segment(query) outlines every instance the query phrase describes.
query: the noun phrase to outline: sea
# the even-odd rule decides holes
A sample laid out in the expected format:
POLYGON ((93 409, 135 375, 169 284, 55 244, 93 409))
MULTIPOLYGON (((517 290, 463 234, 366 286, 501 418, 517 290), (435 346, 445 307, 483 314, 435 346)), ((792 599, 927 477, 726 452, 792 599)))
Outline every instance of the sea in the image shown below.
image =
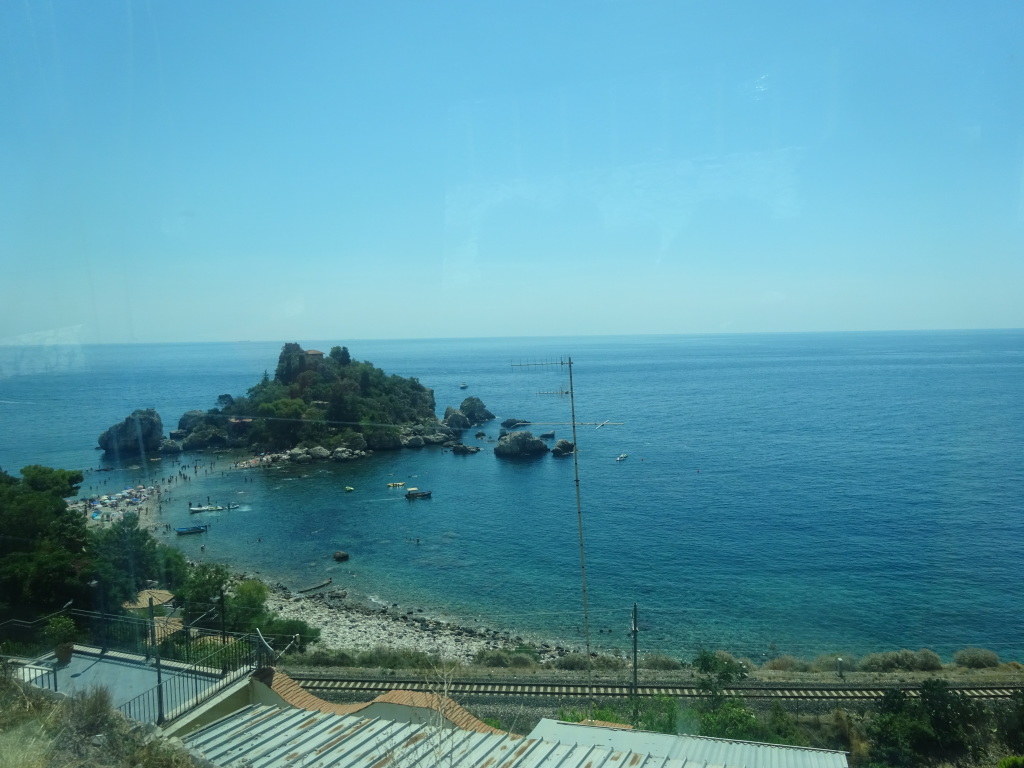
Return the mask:
POLYGON ((145 484, 190 465, 194 481, 173 491, 158 520, 175 527, 196 522, 188 503, 239 503, 239 508, 202 515, 212 528, 202 536, 157 535, 195 561, 213 561, 297 590, 323 581, 382 607, 510 632, 523 638, 617 651, 631 646, 631 614, 636 604, 639 651, 691 658, 698 650, 720 648, 757 661, 785 652, 801 657, 929 647, 947 659, 961 647, 994 649, 1003 660, 1024 660, 1021 566, 1024 561, 1024 330, 405 340, 296 340, 307 349, 346 345, 353 357, 433 388, 439 416, 468 396, 479 397, 497 418, 463 437, 481 452, 463 457, 437 447, 382 452, 355 462, 234 470, 235 455, 187 454, 179 459, 149 457, 115 466, 96 447, 98 434, 138 408, 156 408, 169 432, 186 410, 212 408, 221 394, 240 395, 273 371, 283 342, 0 347, 0 467, 13 474, 30 464, 85 470, 83 496, 145 484), (502 419, 528 420, 535 435, 549 431, 578 444, 577 457, 504 460, 492 453, 502 419), (432 491, 432 499, 409 501, 390 481, 432 491), (337 549, 350 554, 348 562, 335 562, 337 549))

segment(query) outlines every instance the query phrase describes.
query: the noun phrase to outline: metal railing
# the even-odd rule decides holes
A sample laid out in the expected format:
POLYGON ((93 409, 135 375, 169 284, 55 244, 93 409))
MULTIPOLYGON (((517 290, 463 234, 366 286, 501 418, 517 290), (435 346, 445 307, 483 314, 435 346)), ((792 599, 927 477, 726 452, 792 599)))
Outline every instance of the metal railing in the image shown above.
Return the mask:
POLYGON ((156 656, 157 685, 117 708, 127 716, 141 722, 150 722, 161 724, 178 716, 211 698, 222 689, 255 669, 258 661, 257 647, 252 636, 235 636, 224 645, 186 667, 179 662, 163 662, 156 656))
POLYGON ((47 622, 53 615, 64 614, 74 619, 79 630, 75 645, 91 648, 101 656, 115 654, 122 662, 151 664, 156 671, 157 685, 116 708, 140 722, 163 723, 205 701, 234 681, 257 668, 262 645, 255 636, 166 623, 151 612, 148 618, 135 615, 110 614, 72 609, 31 621, 13 619, 0 624, 0 638, 6 654, 20 656, 24 660, 18 664, 32 683, 40 687, 58 690, 57 670, 44 658, 53 651, 53 643, 46 640, 44 632, 47 622))

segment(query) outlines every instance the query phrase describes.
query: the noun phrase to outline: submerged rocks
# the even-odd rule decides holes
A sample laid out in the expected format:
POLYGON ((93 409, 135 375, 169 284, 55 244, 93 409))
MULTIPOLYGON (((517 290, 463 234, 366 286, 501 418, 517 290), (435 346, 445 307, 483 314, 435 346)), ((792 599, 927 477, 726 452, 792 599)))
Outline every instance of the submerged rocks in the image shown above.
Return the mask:
POLYGON ((457 455, 470 455, 479 452, 480 448, 477 446, 470 446, 460 443, 456 443, 451 448, 452 452, 457 455))
POLYGON ((530 457, 544 454, 549 451, 548 445, 528 431, 510 433, 500 438, 494 449, 495 455, 505 458, 530 457))
POLYGON ((139 456, 158 452, 163 438, 163 426, 161 418, 153 408, 136 410, 121 423, 111 426, 98 437, 98 444, 106 453, 118 456, 139 456))

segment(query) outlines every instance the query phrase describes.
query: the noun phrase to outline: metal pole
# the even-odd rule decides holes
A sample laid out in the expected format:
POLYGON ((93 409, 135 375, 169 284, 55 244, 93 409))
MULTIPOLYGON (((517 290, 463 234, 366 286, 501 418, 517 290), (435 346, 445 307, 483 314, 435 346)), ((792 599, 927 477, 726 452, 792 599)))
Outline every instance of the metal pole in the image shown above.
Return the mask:
POLYGON ((157 677, 157 704, 158 708, 157 719, 157 725, 163 724, 164 718, 164 705, 160 656, 157 641, 155 618, 154 601, 151 596, 149 599, 149 613, 151 629, 151 642, 153 647, 157 677))
POLYGON ((633 695, 637 697, 638 691, 638 664, 637 647, 638 643, 637 608, 637 603, 634 601, 632 616, 632 628, 631 630, 633 642, 633 695))
POLYGON ((574 389, 571 356, 567 356, 567 361, 569 376, 569 388, 573 442, 574 477, 578 522, 581 572, 582 596, 584 619, 584 628, 587 658, 588 685, 592 685, 592 671, 588 605, 585 564, 584 532, 583 528, 578 461, 579 446, 577 437, 574 398, 574 389))

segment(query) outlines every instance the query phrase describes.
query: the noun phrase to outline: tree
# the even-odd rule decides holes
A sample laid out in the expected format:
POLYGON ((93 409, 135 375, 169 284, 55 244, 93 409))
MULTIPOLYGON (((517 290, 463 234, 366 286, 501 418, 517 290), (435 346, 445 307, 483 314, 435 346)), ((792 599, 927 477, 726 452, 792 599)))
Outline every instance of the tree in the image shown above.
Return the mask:
POLYGON ((871 761, 876 764, 906 767, 951 765, 962 766, 976 764, 988 751, 988 716, 984 705, 957 691, 950 690, 945 680, 931 679, 922 684, 919 698, 913 699, 900 689, 887 691, 868 724, 867 731, 871 744, 871 761))
POLYGON ((12 617, 34 618, 38 614, 56 610, 70 599, 88 604, 88 589, 85 576, 90 564, 86 547, 88 538, 84 516, 69 510, 65 498, 75 494, 82 479, 81 473, 33 465, 23 469, 21 479, 0 471, 0 621, 12 617))
POLYGON ((91 547, 96 575, 107 612, 126 602, 134 602, 137 593, 145 587, 147 581, 157 575, 158 567, 157 543, 149 532, 139 527, 137 515, 129 513, 106 529, 98 529, 92 536, 91 547))
POLYGON ((351 357, 347 347, 333 346, 329 353, 329 357, 343 366, 347 366, 351 364, 351 357))
POLYGON ((193 619, 194 625, 215 628, 220 627, 220 599, 227 587, 229 574, 225 566, 219 564, 201 563, 191 569, 185 582, 174 593, 177 599, 187 602, 191 616, 209 614, 198 621, 193 619))

